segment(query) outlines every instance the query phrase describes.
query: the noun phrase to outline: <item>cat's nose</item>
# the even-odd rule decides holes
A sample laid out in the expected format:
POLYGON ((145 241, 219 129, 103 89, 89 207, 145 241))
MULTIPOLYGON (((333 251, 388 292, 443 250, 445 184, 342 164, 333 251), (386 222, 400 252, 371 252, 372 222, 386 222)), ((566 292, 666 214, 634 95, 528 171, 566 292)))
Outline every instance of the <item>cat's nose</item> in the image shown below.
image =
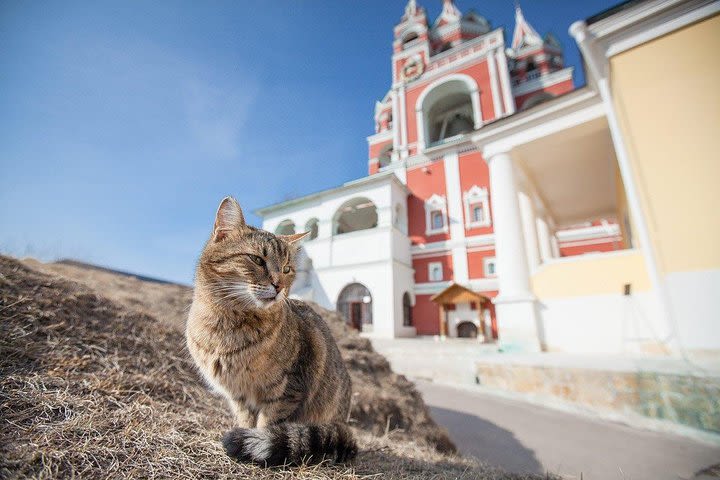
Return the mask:
POLYGON ((281 289, 279 285, 280 284, 271 283, 271 284, 275 289, 276 293, 279 293, 281 289))

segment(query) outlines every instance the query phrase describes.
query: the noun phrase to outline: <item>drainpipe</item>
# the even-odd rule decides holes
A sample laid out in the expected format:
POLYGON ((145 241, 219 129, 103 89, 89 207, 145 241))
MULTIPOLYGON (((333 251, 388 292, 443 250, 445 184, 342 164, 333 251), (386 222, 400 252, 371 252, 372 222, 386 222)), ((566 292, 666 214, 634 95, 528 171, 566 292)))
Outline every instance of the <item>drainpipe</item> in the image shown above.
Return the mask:
POLYGON ((617 159, 620 172, 627 195, 628 207, 635 220, 642 248, 643 255, 655 292, 661 315, 668 326, 675 343, 673 350, 689 362, 687 354, 682 344, 669 297, 658 266, 657 256, 650 237, 649 227, 640 202, 639 190, 636 184, 625 142, 614 107, 612 94, 609 83, 609 62, 601 48, 584 21, 577 21, 570 26, 569 33, 575 40, 584 58, 590 74, 596 83, 598 91, 603 102, 617 159))

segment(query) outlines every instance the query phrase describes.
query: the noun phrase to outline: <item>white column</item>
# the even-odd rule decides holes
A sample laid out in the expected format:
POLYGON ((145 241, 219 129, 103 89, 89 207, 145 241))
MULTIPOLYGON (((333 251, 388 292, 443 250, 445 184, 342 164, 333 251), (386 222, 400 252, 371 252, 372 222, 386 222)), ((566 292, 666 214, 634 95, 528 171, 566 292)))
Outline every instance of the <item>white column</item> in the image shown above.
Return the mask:
POLYGON ((547 222, 544 217, 538 216, 536 220, 536 225, 541 259, 543 263, 553 258, 553 254, 552 247, 550 230, 547 222))
POLYGON ((417 148, 418 152, 422 152, 426 148, 425 137, 425 128, 423 118, 423 114, 422 110, 418 108, 416 111, 416 122, 417 144, 417 148))
POLYGON ((393 123, 392 127, 393 131, 393 145, 394 149, 392 155, 392 161, 397 161, 399 158, 400 144, 401 142, 400 133, 402 121, 399 106, 399 102, 397 90, 393 89, 391 93, 392 107, 393 123))
POLYGON ((515 113, 515 104, 512 89, 510 76, 507 63, 507 58, 502 48, 496 50, 495 57, 498 63, 499 74, 506 116, 515 113))
POLYGON ((551 237, 551 244, 553 256, 555 258, 560 258, 561 256, 559 242, 557 237, 554 233, 551 237))
POLYGON ((467 253, 467 248, 465 244, 465 230, 463 220, 463 203, 460 183, 459 164, 459 159, 457 151, 444 155, 444 161, 447 202, 447 209, 449 225, 450 241, 453 246, 452 250, 453 260, 453 280, 458 283, 466 285, 469 280, 467 253))
POLYGON ((495 299, 499 338, 504 350, 538 351, 540 347, 537 325, 537 312, 535 298, 531 291, 529 274, 513 162, 508 151, 493 151, 486 149, 483 155, 489 165, 492 200, 499 294, 495 299))
POLYGON ((528 265, 531 272, 540 264, 540 258, 538 244, 538 239, 536 231, 536 223, 534 210, 532 201, 526 192, 518 191, 518 197, 519 203, 526 249, 528 265))
POLYGON ((400 111, 402 120, 401 127, 401 149, 400 147, 401 158, 405 159, 408 155, 408 130, 407 126, 406 103, 405 86, 404 84, 400 86, 399 92, 400 96, 400 111))
POLYGON ((483 121, 479 90, 476 88, 471 91, 471 99, 474 117, 474 128, 477 129, 481 128, 483 121))
POLYGON ((490 54, 486 57, 491 85, 491 94, 492 96, 495 119, 500 118, 502 114, 502 107, 499 90, 497 70, 494 55, 490 54))

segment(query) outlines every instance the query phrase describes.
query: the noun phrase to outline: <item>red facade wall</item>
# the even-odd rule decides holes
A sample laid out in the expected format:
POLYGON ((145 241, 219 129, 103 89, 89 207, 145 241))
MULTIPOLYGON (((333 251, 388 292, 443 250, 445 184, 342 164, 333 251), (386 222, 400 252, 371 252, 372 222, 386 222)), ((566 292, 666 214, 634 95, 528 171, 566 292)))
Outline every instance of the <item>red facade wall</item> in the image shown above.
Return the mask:
MULTIPOLYGON (((459 156, 460 183, 462 193, 467 192, 474 185, 487 188, 489 195, 491 192, 489 178, 489 170, 486 162, 484 161, 480 152, 471 152, 459 156)), ((466 236, 482 235, 493 233, 492 223, 491 226, 466 229, 466 236)), ((463 212, 464 224, 467 225, 469 220, 466 216, 467 214, 463 199, 463 212)), ((490 210, 492 216, 492 202, 489 198, 488 202, 490 210)))
POLYGON ((369 175, 372 175, 378 172, 379 170, 379 162, 373 162, 368 164, 368 171, 369 175))
POLYGON ((413 322, 418 335, 439 335, 439 309, 438 305, 430 301, 431 295, 416 295, 415 305, 413 307, 413 322))
POLYGON ((443 266, 443 281, 451 280, 453 277, 452 254, 448 253, 447 254, 429 258, 413 258, 412 264, 415 271, 414 280, 417 283, 424 283, 429 282, 429 274, 428 265, 432 262, 442 262, 443 266))
POLYGON ((375 143, 369 145, 369 159, 377 158, 384 149, 388 146, 392 146, 392 140, 387 141, 375 143))
POLYGON ((407 171, 407 186, 411 193, 408 197, 408 231, 412 244, 421 244, 450 239, 449 233, 426 236, 425 201, 435 194, 445 196, 445 174, 443 161, 438 161, 424 166, 411 169, 407 171))
POLYGON ((469 251, 467 254, 469 279, 486 278, 484 272, 483 259, 487 257, 495 257, 496 255, 494 249, 490 250, 476 251, 469 251))
POLYGON ((487 61, 484 59, 480 62, 464 68, 457 71, 457 73, 468 75, 475 79, 480 90, 480 99, 483 122, 487 122, 495 118, 493 102, 487 61))

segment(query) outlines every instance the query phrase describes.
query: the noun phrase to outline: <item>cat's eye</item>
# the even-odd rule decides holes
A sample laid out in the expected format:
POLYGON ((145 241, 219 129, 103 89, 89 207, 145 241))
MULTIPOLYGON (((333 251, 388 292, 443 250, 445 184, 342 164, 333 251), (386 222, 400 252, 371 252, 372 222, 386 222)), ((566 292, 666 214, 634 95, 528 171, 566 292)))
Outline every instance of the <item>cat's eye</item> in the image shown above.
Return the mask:
POLYGON ((261 257, 253 255, 249 255, 253 262, 258 265, 260 266, 264 266, 265 264, 265 262, 261 257))
POLYGON ((290 273, 291 269, 291 267, 289 266, 285 266, 283 270, 283 273, 286 274, 290 273))

